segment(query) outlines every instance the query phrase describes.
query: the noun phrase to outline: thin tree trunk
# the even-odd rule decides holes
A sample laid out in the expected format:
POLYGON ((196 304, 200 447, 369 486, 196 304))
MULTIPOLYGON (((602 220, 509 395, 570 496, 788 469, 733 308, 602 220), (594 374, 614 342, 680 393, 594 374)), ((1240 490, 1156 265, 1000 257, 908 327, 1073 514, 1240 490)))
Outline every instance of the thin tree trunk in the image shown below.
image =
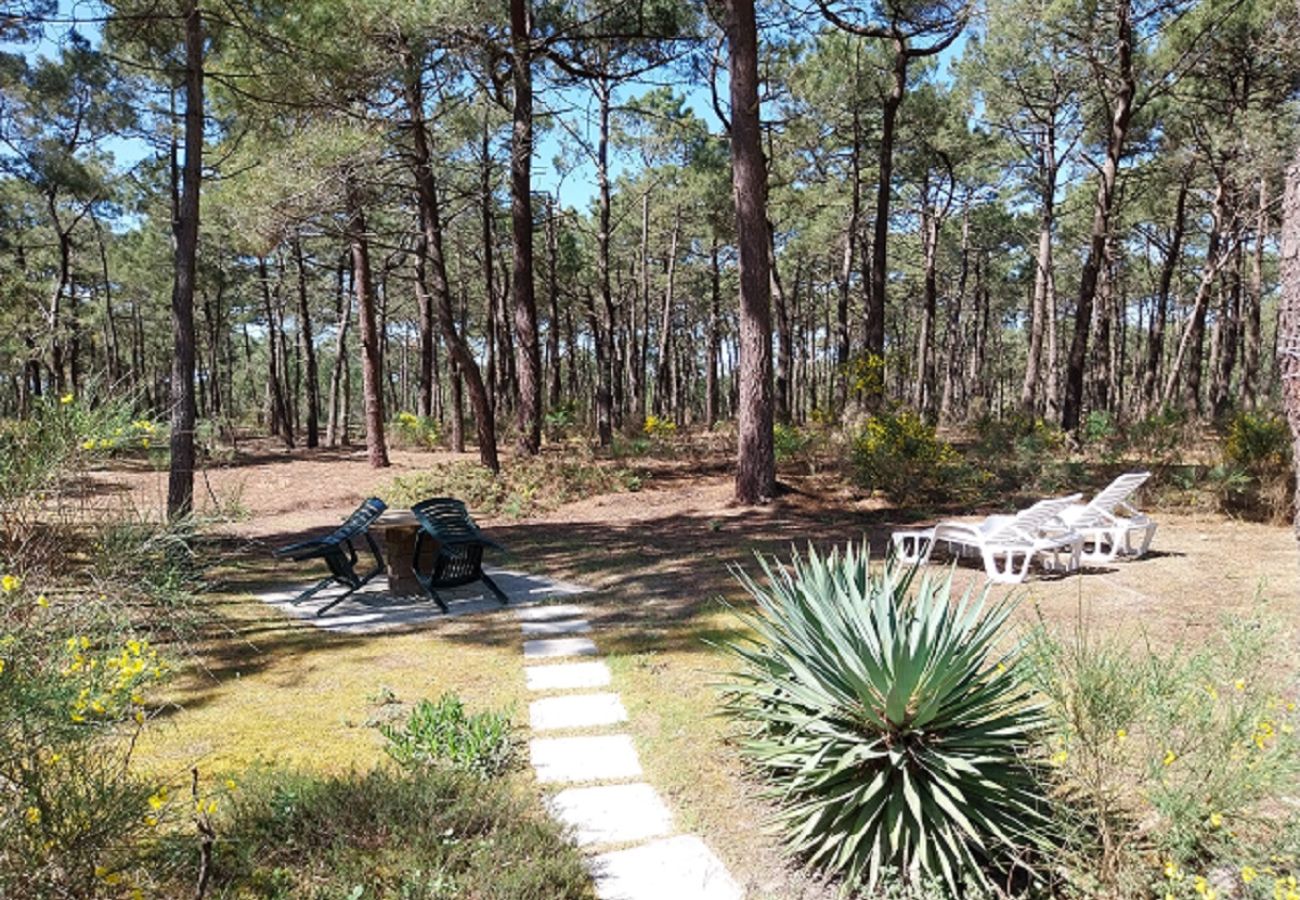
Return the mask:
MULTIPOLYGON (((787 425, 791 420, 791 340, 789 311, 775 250, 773 230, 769 224, 769 239, 768 243, 771 289, 777 324, 777 355, 775 372, 776 420, 787 425)), ((717 267, 715 237, 713 271, 715 293, 720 276, 717 267)), ((796 292, 798 284, 798 271, 796 267, 796 292)))
POLYGON ((705 407, 705 426, 711 430, 716 424, 718 417, 718 373, 720 344, 721 284, 719 257, 719 243, 718 238, 716 234, 712 236, 710 259, 710 303, 707 327, 705 407))
POLYGON ((755 504, 771 499, 776 489, 773 429, 771 326, 768 222, 766 216, 767 173, 762 151, 759 103, 758 42, 754 0, 725 0, 731 100, 731 154, 739 256, 740 304, 739 441, 735 497, 741 504, 755 504))
MULTIPOLYGON (((905 95, 908 65, 910 57, 904 38, 896 34, 892 39, 892 61, 890 90, 883 101, 878 164, 878 181, 872 249, 871 279, 867 319, 866 350, 869 356, 884 357, 887 262, 887 247, 892 186, 893 153, 898 112, 905 95)), ((876 409, 883 398, 867 396, 868 408, 876 409)))
POLYGON ((1297 480, 1294 515, 1297 539, 1300 540, 1300 150, 1287 170, 1282 209, 1281 251, 1280 255, 1281 287, 1277 332, 1277 354, 1282 390, 1282 403, 1292 433, 1293 461, 1297 471, 1297 480))
POLYGON ((1055 128, 1044 128, 1039 154, 1040 172, 1043 181, 1040 199, 1039 222, 1039 236, 1034 287, 1030 312, 1030 331, 1026 370, 1021 392, 1020 404, 1022 415, 1032 419, 1039 413, 1041 393, 1042 369, 1041 364, 1046 327, 1049 286, 1051 282, 1053 262, 1052 249, 1057 171, 1055 152, 1055 128))
POLYGON ((1107 138, 1107 151, 1098 179, 1088 253, 1082 270, 1075 314, 1075 327, 1067 363, 1065 396, 1062 411, 1062 428, 1073 433, 1079 427, 1083 403, 1084 381, 1093 304, 1096 293, 1100 268, 1104 262, 1105 246, 1109 235, 1120 163, 1127 140, 1136 86, 1133 62, 1133 33, 1130 0, 1114 0, 1117 17, 1116 26, 1117 73, 1120 83, 1114 97, 1110 98, 1111 117, 1107 138))
POLYGON ((1151 320, 1142 385, 1142 415, 1146 416, 1154 409, 1160 366, 1164 352, 1164 341, 1172 283, 1178 264, 1185 232, 1186 202, 1189 191, 1190 172, 1186 172, 1181 183, 1176 201, 1172 233, 1162 266, 1151 320))
POLYGON ((363 393, 366 424, 367 457, 370 465, 375 468, 387 467, 389 463, 384 431, 383 386, 380 353, 380 340, 376 322, 376 300, 372 277, 366 219, 355 186, 349 183, 347 200, 349 209, 348 238, 351 249, 355 292, 357 296, 362 354, 363 393))
MULTIPOLYGON (((424 240, 422 245, 428 256, 430 286, 443 338, 453 365, 453 399, 454 403, 453 446, 459 453, 464 451, 462 427, 463 418, 462 379, 469 392, 475 418, 480 460, 483 466, 494 472, 499 471, 494 412, 491 398, 472 352, 457 325, 447 270, 437 187, 432 171, 432 159, 423 112, 423 101, 418 72, 410 62, 409 52, 403 48, 408 63, 407 96, 409 114, 411 118, 417 190, 424 240)), ((491 246, 490 213, 486 206, 483 222, 485 253, 491 246)), ((485 266, 488 283, 488 302, 491 306, 491 262, 485 266)), ((485 204, 490 200, 490 195, 484 195, 485 204)))
POLYGON ((303 359, 306 409, 306 446, 313 449, 319 445, 319 428, 318 411, 320 406, 318 372, 309 308, 306 272, 300 240, 295 237, 293 245, 298 276, 298 307, 300 351, 303 359))
POLYGON ((175 247, 172 301, 173 357, 171 380, 170 454, 167 507, 169 519, 186 517, 193 509, 194 472, 196 461, 194 434, 196 415, 194 389, 195 361, 194 298, 199 227, 204 115, 203 85, 204 71, 204 28, 197 0, 189 0, 185 18, 185 113, 184 130, 185 152, 179 213, 173 225, 175 247))
POLYGON ((1268 230, 1268 177, 1261 177, 1259 183, 1258 211, 1255 231, 1250 280, 1245 296, 1243 315, 1244 319, 1244 331, 1242 397, 1244 407, 1249 410, 1256 409, 1260 366, 1261 344, 1261 310, 1263 291, 1263 270, 1265 241, 1268 230))
POLYGON ((553 410, 559 407, 562 401, 560 352, 560 337, 561 325, 559 312, 558 235, 559 226, 557 205, 554 198, 548 198, 548 212, 546 226, 547 256, 547 292, 549 304, 549 316, 547 334, 548 390, 548 407, 553 410))
POLYGON ((346 426, 343 419, 344 400, 343 395, 345 373, 347 366, 347 336, 351 315, 351 292, 345 289, 345 277, 346 257, 343 257, 338 268, 336 302, 337 319, 336 352, 331 378, 330 394, 326 441, 327 446, 332 448, 339 445, 340 434, 346 435, 346 426))
POLYGON ((541 371, 533 275, 533 222, 531 202, 531 163, 533 144, 532 19, 527 0, 510 0, 513 87, 514 91, 513 122, 511 158, 511 180, 513 240, 512 298, 518 389, 517 421, 519 430, 518 449, 522 454, 533 455, 539 453, 541 422, 541 371))
POLYGON ((672 336, 673 332, 673 309, 675 282, 676 261, 680 228, 680 210, 675 210, 668 257, 666 282, 661 311, 658 356, 654 408, 661 415, 671 415, 671 363, 673 348, 672 336))

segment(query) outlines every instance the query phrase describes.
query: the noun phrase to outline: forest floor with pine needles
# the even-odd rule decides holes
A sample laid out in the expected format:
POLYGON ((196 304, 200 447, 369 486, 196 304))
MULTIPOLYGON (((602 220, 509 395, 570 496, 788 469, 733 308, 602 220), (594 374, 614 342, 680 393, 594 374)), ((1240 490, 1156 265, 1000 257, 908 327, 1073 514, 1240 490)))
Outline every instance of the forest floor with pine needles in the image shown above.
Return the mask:
MULTIPOLYGON (((882 554, 891 529, 911 525, 935 511, 900 510, 846 486, 834 473, 781 472, 781 496, 761 509, 735 507, 726 448, 674 457, 617 461, 638 471, 639 490, 592 496, 525 519, 476 515, 486 532, 512 550, 511 567, 589 585, 595 591, 583 599, 600 634, 648 778, 674 809, 679 830, 702 834, 755 898, 822 898, 834 893, 792 869, 763 827, 768 810, 728 742, 728 724, 717 715, 717 687, 734 663, 717 647, 743 634, 728 603, 746 602, 729 568, 751 564, 754 552, 785 554, 810 542, 822 548, 865 539, 882 554)), ((328 771, 369 768, 384 758, 377 724, 398 719, 419 699, 454 690, 473 709, 512 707, 517 721, 527 719, 517 625, 506 611, 444 621, 404 632, 360 636, 329 633, 275 611, 255 598, 256 591, 303 582, 312 573, 270 559, 270 548, 336 521, 366 496, 384 493, 394 479, 458 458, 455 454, 396 451, 390 470, 370 470, 361 451, 285 451, 254 442, 198 479, 203 505, 228 517, 218 526, 223 561, 213 570, 212 618, 196 646, 196 663, 175 680, 140 749, 143 765, 180 781, 192 765, 214 775, 260 762, 288 762, 328 771)), ((1300 591, 1294 538, 1290 528, 1147 508, 1161 524, 1149 557, 1057 579, 1033 577, 1021 587, 1020 619, 1169 647, 1202 643, 1228 618, 1265 603, 1286 636, 1300 633, 1300 591)), ((165 472, 119 466, 96 474, 96 489, 129 497, 138 509, 155 509, 166 488, 165 472)), ((982 571, 964 564, 955 571, 958 585, 982 583, 982 571)))

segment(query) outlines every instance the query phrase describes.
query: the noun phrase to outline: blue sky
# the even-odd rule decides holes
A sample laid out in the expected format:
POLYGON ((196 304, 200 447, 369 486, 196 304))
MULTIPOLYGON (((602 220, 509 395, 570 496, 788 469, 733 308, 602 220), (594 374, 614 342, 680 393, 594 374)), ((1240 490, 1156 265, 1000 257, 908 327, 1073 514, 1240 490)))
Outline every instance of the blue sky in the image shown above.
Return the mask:
MULTIPOLYGON (((565 146, 565 129, 557 127, 539 135, 535 148, 533 166, 534 190, 553 194, 558 187, 562 205, 585 209, 590 205, 597 192, 594 164, 579 149, 565 146), (555 165, 556 158, 563 155, 574 168, 562 175, 555 165)), ((708 86, 688 84, 667 71, 649 74, 646 81, 628 83, 616 93, 615 103, 624 102, 664 83, 673 84, 684 96, 686 105, 716 133, 721 131, 721 123, 714 112, 708 86)), ((591 127, 595 120, 595 100, 590 91, 581 86, 561 91, 538 89, 539 105, 555 110, 567 121, 568 128, 592 139, 591 127)), ((93 20, 98 14, 98 5, 90 0, 59 0, 60 17, 66 20, 82 19, 78 31, 93 42, 98 42, 100 27, 93 20)), ((111 138, 104 147, 113 154, 119 166, 127 169, 152 152, 142 140, 111 138)), ((34 55, 53 56, 59 52, 59 42, 73 25, 52 27, 34 47, 25 48, 34 55)), ((961 52, 966 40, 964 35, 940 56, 941 78, 947 78, 949 65, 961 52)), ((611 156, 611 175, 615 179, 633 163, 612 151, 611 156)), ((720 75, 719 90, 726 92, 725 72, 720 75)))

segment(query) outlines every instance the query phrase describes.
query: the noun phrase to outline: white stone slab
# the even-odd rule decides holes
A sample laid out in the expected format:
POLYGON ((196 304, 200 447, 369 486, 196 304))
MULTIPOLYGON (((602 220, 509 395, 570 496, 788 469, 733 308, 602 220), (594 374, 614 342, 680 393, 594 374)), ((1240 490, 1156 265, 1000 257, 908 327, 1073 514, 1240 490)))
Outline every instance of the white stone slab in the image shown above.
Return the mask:
POLYGON ((589 611, 587 607, 571 604, 542 604, 518 609, 515 616, 522 621, 540 622, 559 619, 576 618, 586 615, 589 611))
POLYGON ((542 731, 572 728, 587 728, 613 724, 627 721, 627 712, 617 694, 609 693, 570 695, 546 698, 534 701, 530 705, 530 726, 535 731, 542 731))
POLYGON ((659 840, 626 850, 617 851, 596 856, 590 862, 598 898, 605 900, 741 900, 745 892, 701 839, 692 834, 659 840))
POLYGON ((567 619, 555 621, 533 622, 524 621, 521 625, 524 636, 543 636, 552 635, 583 634, 591 632, 591 626, 589 621, 584 619, 567 619))
POLYGON ((541 783, 572 782, 590 782, 641 777, 642 771, 631 737, 627 735, 559 738, 541 738, 530 740, 530 758, 538 779, 541 783))
POLYGON ((602 661, 588 662, 559 663, 551 665, 531 666, 524 668, 528 690, 539 691, 603 687, 611 683, 611 674, 607 665, 602 661))
POLYGON ((671 832, 671 814, 659 796, 650 785, 643 783, 568 788, 546 801, 552 817, 571 828, 578 844, 582 846, 623 843, 664 836, 671 832))
MULTIPOLYGON (((438 592, 450 609, 445 613, 432 601, 422 596, 396 596, 389 592, 386 576, 381 574, 364 587, 318 617, 317 613, 344 591, 342 587, 329 588, 301 603, 293 602, 307 584, 288 585, 285 589, 258 593, 255 597, 291 616, 324 630, 353 634, 369 634, 438 624, 446 619, 501 610, 501 604, 480 582, 438 592)), ((588 610, 571 604, 546 604, 548 598, 588 592, 586 587, 516 571, 485 567, 489 574, 510 600, 510 607, 523 619, 536 615, 538 621, 577 617, 588 610)))
POLYGON ((597 654, 597 649, 595 644, 591 639, 583 637, 558 637, 530 640, 524 642, 524 658, 529 659, 537 659, 554 658, 570 656, 593 656, 597 654))

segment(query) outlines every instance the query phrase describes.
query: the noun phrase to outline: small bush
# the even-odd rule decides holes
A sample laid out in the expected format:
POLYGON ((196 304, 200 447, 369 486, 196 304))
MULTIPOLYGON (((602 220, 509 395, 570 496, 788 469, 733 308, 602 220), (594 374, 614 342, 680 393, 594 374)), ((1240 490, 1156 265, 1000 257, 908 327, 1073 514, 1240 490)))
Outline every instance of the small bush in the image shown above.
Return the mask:
POLYGON ((101 874, 131 866, 162 817, 168 795, 131 771, 133 744, 146 719, 147 689, 165 675, 166 667, 148 643, 123 632, 98 607, 62 596, 54 600, 27 588, 10 573, 0 581, 0 749, 0 896, 29 897, 61 896, 90 897, 121 895, 120 879, 105 880, 101 874))
POLYGON ((676 423, 668 418, 651 414, 646 417, 643 427, 643 433, 653 441, 662 441, 675 436, 677 429, 676 423))
POLYGON ((852 441, 852 461, 857 481, 865 488, 882 492, 901 505, 926 500, 954 501, 971 490, 980 477, 951 445, 939 439, 935 430, 914 413, 904 410, 870 416, 852 441))
POLYGON ((454 496, 464 501, 474 513, 522 518, 579 499, 599 494, 638 489, 641 481, 635 474, 625 469, 606 466, 570 454, 565 456, 547 455, 507 462, 497 475, 475 463, 458 461, 438 465, 425 472, 396 478, 382 496, 390 504, 406 506, 432 496, 454 496))
MULTIPOLYGON (((262 897, 268 900, 450 900, 467 897, 495 900, 565 900, 589 897, 590 882, 578 851, 564 840, 561 829, 503 782, 486 782, 449 769, 425 768, 397 772, 382 769, 333 777, 275 770, 250 773, 211 819, 217 838, 212 859, 210 897, 262 897)), ((191 896, 194 888, 188 879, 199 867, 194 837, 177 835, 156 847, 153 868, 176 878, 158 883, 151 896, 191 896)))
POLYGON ((390 426, 389 435, 392 446, 402 449, 416 449, 425 450, 436 449, 441 443, 441 428, 436 419, 416 415, 409 412, 399 412, 390 426))
POLYGON ((386 752, 404 768, 447 766, 468 772, 485 779, 499 777, 518 763, 518 746, 509 717, 506 713, 491 711, 468 715, 460 699, 453 694, 444 694, 435 701, 423 700, 418 703, 401 729, 381 724, 380 730, 387 740, 386 752))
POLYGON ((576 407, 574 403, 568 402, 559 405, 548 410, 543 417, 543 425, 549 440, 558 441, 565 439, 574 429, 578 422, 576 407))
POLYGON ((912 576, 891 564, 872 572, 865 553, 850 547, 823 557, 811 550, 785 567, 759 557, 764 583, 736 572, 757 605, 757 613, 745 617, 756 637, 732 648, 742 667, 725 697, 725 707, 745 731, 741 750, 767 782, 781 809, 776 823, 790 849, 811 864, 870 892, 888 871, 942 881, 956 894, 966 876, 982 881, 989 870, 1009 871, 1014 857, 1035 842, 1045 818, 1029 753, 1045 721, 1032 703, 1012 654, 998 649, 1013 602, 986 603, 987 594, 950 598, 950 581, 923 580, 914 597, 907 595, 912 576))
POLYGON ((1221 478, 1217 486, 1222 508, 1231 513, 1252 513, 1277 523, 1287 521, 1293 512, 1293 479, 1291 437, 1288 424, 1281 416, 1265 413, 1241 412, 1231 421, 1224 444, 1222 468, 1229 477, 1221 478))

